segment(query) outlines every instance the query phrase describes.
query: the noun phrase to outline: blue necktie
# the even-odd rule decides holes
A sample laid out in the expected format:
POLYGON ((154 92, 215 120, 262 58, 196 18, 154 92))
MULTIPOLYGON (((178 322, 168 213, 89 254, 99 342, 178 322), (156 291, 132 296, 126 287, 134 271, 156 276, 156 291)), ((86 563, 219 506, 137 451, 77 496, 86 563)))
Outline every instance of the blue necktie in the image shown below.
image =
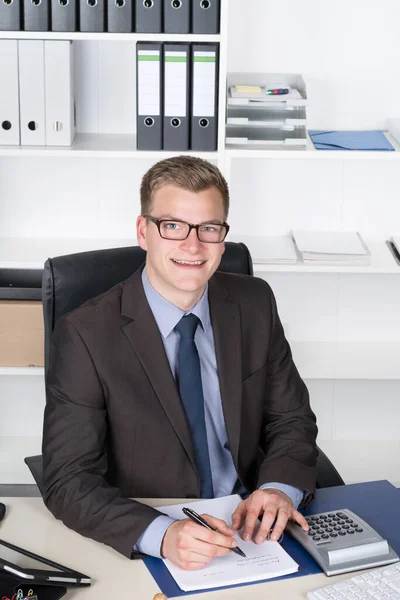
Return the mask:
POLYGON ((192 313, 181 318, 175 329, 180 335, 180 339, 178 355, 179 375, 179 392, 189 426, 195 455, 195 460, 200 480, 200 494, 202 498, 213 498, 214 494, 208 448, 205 419, 204 400, 201 378, 200 361, 194 338, 199 321, 198 317, 192 313))

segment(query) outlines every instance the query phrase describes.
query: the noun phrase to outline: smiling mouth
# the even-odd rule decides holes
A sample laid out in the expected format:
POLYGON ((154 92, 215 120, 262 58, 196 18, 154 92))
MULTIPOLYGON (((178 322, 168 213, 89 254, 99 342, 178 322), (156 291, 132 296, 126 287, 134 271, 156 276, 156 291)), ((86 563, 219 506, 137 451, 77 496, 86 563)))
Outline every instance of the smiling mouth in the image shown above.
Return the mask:
POLYGON ((197 261, 190 261, 184 260, 172 259, 172 261, 176 264, 180 266, 191 267, 200 267, 204 265, 206 261, 199 260, 197 261))

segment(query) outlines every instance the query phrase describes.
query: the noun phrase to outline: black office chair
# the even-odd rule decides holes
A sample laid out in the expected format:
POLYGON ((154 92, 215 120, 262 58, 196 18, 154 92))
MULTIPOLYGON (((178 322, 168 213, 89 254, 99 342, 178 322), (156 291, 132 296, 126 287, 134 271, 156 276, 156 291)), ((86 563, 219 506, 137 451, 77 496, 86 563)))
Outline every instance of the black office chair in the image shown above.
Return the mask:
MULTIPOLYGON (((48 371, 52 332, 59 318, 77 308, 90 299, 108 290, 118 283, 128 278, 145 260, 145 252, 138 246, 85 252, 48 259, 45 264, 42 283, 42 292, 45 330, 45 374, 48 371)), ((246 246, 242 243, 226 242, 226 248, 218 270, 223 271, 253 275, 252 259, 246 246)), ((335 467, 320 449, 317 465, 317 487, 325 487, 345 484, 335 467)), ((43 470, 42 455, 24 458, 26 463, 30 469, 41 493, 43 494, 43 470)))

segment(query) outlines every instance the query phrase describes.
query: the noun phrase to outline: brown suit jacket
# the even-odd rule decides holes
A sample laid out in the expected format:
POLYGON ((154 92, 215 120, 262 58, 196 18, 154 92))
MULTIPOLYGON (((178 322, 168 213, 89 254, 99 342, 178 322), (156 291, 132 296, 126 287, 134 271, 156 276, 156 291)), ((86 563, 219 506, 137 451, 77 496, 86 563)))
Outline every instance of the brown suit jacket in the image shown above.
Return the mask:
MULTIPOLYGON (((45 412, 43 442, 45 502, 50 511, 68 526, 82 534, 109 545, 129 558, 133 546, 146 528, 161 513, 129 498, 161 497, 182 498, 199 494, 199 483, 188 426, 159 331, 145 296, 139 269, 133 276, 59 320, 54 331, 51 365, 47 379, 47 400, 45 412)), ((308 392, 296 369, 278 316, 274 297, 268 284, 260 279, 242 275, 216 273, 209 282, 209 303, 214 336, 223 410, 231 452, 240 479, 249 491, 268 481, 280 481, 310 492, 314 491, 316 472, 315 417, 309 406, 308 392)))

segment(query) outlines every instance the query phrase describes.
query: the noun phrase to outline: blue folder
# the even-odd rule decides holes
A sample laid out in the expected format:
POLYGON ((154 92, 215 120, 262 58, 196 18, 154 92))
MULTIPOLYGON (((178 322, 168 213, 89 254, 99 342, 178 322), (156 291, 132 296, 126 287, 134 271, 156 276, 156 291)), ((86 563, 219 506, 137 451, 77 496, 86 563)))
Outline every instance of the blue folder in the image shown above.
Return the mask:
MULTIPOLYGON (((400 491, 387 481, 377 481, 372 482, 318 489, 314 500, 310 507, 301 511, 304 515, 346 508, 352 510, 379 532, 382 537, 387 540, 395 551, 400 555, 400 491)), ((187 592, 182 591, 178 586, 161 559, 146 557, 144 562, 163 593, 169 598, 199 593, 212 590, 199 590, 187 592)), ((298 564, 300 569, 296 572, 273 580, 304 576, 322 572, 321 568, 301 545, 285 532, 282 543, 283 547, 298 564)), ((241 585, 256 585, 264 581, 259 581, 241 585)), ((224 587, 240 587, 239 585, 224 587)))
POLYGON ((394 148, 381 130, 363 131, 335 131, 309 130, 309 135, 314 144, 315 148, 319 150, 347 150, 378 151, 394 151, 394 148))

